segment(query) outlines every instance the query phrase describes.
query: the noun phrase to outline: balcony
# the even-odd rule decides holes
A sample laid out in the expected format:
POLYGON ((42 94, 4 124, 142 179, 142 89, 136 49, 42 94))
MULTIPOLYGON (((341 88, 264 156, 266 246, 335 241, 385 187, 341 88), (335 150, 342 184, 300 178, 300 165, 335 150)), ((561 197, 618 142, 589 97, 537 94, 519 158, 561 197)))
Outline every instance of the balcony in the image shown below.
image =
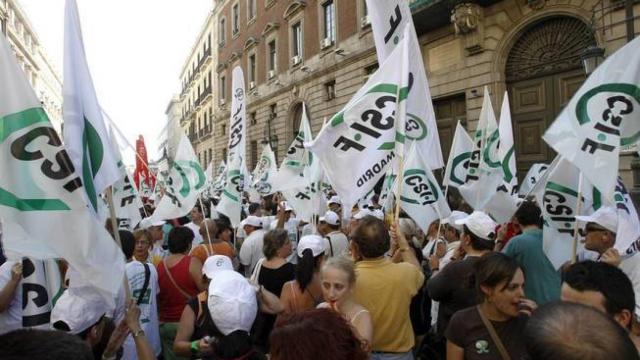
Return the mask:
POLYGON ((499 2, 501 0, 415 0, 411 0, 409 5, 418 37, 419 36, 435 29, 451 24, 451 10, 458 4, 467 2, 476 4, 485 7, 499 2))

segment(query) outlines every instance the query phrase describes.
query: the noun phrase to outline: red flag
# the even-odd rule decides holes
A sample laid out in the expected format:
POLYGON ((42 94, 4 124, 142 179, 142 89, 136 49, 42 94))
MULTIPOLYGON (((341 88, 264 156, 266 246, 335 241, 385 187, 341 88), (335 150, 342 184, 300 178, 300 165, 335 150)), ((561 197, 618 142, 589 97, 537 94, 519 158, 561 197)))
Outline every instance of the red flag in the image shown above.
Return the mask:
POLYGON ((134 181, 138 189, 143 197, 149 197, 150 192, 152 191, 155 185, 155 178, 152 173, 150 174, 148 166, 147 153, 143 136, 139 134, 139 138, 136 141, 136 150, 137 154, 136 159, 136 166, 134 174, 134 181))

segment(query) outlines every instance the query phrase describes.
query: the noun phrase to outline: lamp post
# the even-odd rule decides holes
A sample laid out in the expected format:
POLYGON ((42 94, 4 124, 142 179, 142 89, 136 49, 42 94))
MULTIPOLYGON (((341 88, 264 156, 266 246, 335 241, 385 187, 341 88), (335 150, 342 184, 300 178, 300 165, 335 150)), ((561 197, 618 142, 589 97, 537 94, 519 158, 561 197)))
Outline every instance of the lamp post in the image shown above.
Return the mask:
POLYGON ((604 49, 593 45, 591 45, 584 50, 581 56, 582 63, 586 74, 588 76, 601 64, 604 58, 604 49))

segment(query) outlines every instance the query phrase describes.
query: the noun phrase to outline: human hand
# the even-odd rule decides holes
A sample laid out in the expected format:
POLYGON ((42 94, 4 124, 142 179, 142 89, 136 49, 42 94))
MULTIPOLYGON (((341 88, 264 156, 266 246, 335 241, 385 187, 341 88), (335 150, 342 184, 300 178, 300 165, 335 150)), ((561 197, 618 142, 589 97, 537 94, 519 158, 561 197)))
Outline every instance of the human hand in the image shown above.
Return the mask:
POLYGON ((23 269, 22 262, 17 262, 12 266, 11 271, 11 280, 15 282, 17 282, 21 280, 23 269))
POLYGON ((439 258, 436 254, 429 256, 429 268, 433 271, 438 270, 439 268, 439 258))
POLYGON ((397 244, 398 248, 403 249, 408 247, 408 244, 405 236, 400 229, 399 223, 396 219, 391 225, 390 229, 390 233, 392 244, 395 242, 397 244))
POLYGON ((211 338, 208 336, 203 337, 205 338, 200 339, 198 344, 199 352, 200 355, 207 355, 212 354, 214 350, 210 343, 211 338))
POLYGON ((466 255, 466 253, 463 247, 462 246, 458 246, 455 251, 454 254, 451 259, 452 261, 463 260, 466 255))
POLYGON ((129 329, 133 332, 140 330, 140 324, 139 322, 141 311, 133 299, 129 299, 127 303, 125 312, 125 316, 124 320, 129 329))
POLYGON ((524 298, 522 298, 519 302, 518 304, 519 312, 528 316, 532 316, 531 315, 537 308, 537 303, 536 303, 532 300, 524 298))
POLYGON ((601 261, 614 266, 617 267, 619 266, 621 262, 621 258, 619 253, 618 250, 614 249, 615 248, 610 248, 603 253, 601 257, 601 261))

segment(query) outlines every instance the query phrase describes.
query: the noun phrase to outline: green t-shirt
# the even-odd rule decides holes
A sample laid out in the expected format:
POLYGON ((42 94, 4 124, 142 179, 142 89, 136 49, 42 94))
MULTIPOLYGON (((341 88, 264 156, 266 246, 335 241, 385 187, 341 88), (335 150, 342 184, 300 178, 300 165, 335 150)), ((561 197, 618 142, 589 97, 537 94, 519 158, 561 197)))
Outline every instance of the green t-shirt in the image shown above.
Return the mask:
POLYGON ((543 248, 543 233, 541 229, 535 229, 533 230, 528 230, 510 240, 503 251, 507 255, 513 258, 519 263, 523 270, 525 277, 525 296, 540 305, 560 299, 561 278, 559 271, 556 271, 544 253, 543 248))

